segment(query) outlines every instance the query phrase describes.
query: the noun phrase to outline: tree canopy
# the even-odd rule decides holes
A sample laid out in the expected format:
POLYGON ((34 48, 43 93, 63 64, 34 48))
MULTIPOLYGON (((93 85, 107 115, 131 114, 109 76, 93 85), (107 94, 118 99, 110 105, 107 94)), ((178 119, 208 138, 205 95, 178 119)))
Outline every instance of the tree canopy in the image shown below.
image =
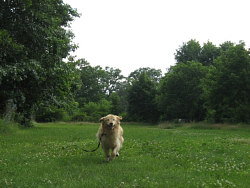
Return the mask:
POLYGON ((207 118, 212 120, 216 122, 250 122, 250 62, 249 51, 244 48, 244 44, 239 44, 235 46, 231 46, 218 57, 215 62, 215 66, 210 68, 208 73, 206 77, 203 81, 203 86, 205 101, 205 106, 207 110, 207 118))
POLYGON ((1 52, 0 59, 1 63, 0 68, 0 95, 1 97, 0 102, 2 110, 6 100, 13 99, 17 105, 17 111, 20 115, 20 123, 29 126, 32 111, 38 104, 49 101, 59 105, 64 104, 71 95, 72 86, 76 83, 75 68, 75 64, 68 64, 62 60, 69 55, 69 52, 75 50, 76 46, 72 43, 73 33, 66 29, 76 16, 80 15, 68 5, 64 4, 62 0, 46 0, 42 1, 28 0, 22 0, 16 1, 12 0, 0 1, 1 10, 0 13, 0 44, 1 52))
POLYGON ((133 81, 132 85, 129 89, 128 94, 128 113, 132 120, 140 121, 153 122, 158 120, 158 112, 155 99, 157 90, 156 91, 156 86, 155 84, 144 71, 139 75, 138 79, 133 81))
POLYGON ((206 76, 207 68, 200 63, 192 61, 190 61, 185 64, 184 63, 180 63, 175 66, 171 67, 165 76, 160 83, 160 87, 158 99, 158 106, 161 112, 162 120, 184 119, 189 120, 194 120, 199 121, 204 119, 205 112, 203 108, 203 102, 201 98, 202 93, 202 89, 200 84, 200 80, 206 76))

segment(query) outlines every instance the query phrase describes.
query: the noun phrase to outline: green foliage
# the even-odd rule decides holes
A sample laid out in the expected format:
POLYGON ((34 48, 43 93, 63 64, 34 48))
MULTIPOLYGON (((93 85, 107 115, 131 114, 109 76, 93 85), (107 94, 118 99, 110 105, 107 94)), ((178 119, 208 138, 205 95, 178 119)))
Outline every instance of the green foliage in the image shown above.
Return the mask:
POLYGON ((84 106, 85 103, 93 102, 97 102, 101 100, 101 99, 105 97, 103 82, 103 77, 104 79, 105 72, 100 66, 92 67, 86 60, 82 59, 79 60, 80 68, 81 82, 82 82, 80 90, 77 91, 76 95, 76 99, 78 102, 80 107, 84 106))
POLYGON ((106 76, 104 78, 105 84, 105 86, 104 90, 106 94, 108 94, 109 97, 113 92, 117 92, 121 86, 121 82, 124 78, 123 74, 122 76, 121 74, 121 70, 119 69, 111 68, 109 67, 105 67, 106 76))
POLYGON ((18 127, 19 126, 15 123, 11 121, 7 121, 2 119, 0 119, 0 135, 2 134, 6 134, 15 133, 13 132, 17 131, 18 127))
POLYGON ((191 40, 186 43, 182 43, 184 44, 177 50, 176 51, 175 58, 178 63, 187 63, 189 61, 194 61, 199 62, 200 53, 202 48, 201 49, 200 43, 195 40, 191 40))
POLYGON ((63 105, 72 100, 71 92, 76 81, 75 68, 75 64, 66 63, 61 60, 77 47, 71 41, 74 35, 69 31, 66 28, 75 16, 79 16, 77 12, 68 5, 64 4, 62 0, 48 1, 22 0, 20 1, 1 1, 0 28, 0 48, 1 52, 0 59, 1 63, 0 68, 0 107, 3 108, 6 100, 13 99, 17 106, 17 113, 21 115, 20 123, 26 126, 32 126, 31 121, 31 115, 37 105, 45 100, 48 103, 60 103, 63 105))
POLYGON ((110 95, 109 99, 111 103, 111 107, 110 110, 111 114, 115 114, 117 115, 121 113, 120 98, 118 94, 114 92, 110 95))
POLYGON ((118 69, 117 69, 106 67, 105 70, 103 69, 99 66, 92 67, 86 60, 82 59, 81 59, 77 61, 80 65, 80 70, 82 85, 81 89, 76 93, 76 99, 79 103, 80 107, 83 107, 86 103, 93 102, 98 102, 102 99, 104 99, 111 95, 112 93, 117 91, 119 89, 121 80, 123 79, 123 77, 120 73, 122 72, 118 69))
POLYGON ((221 56, 215 61, 215 67, 211 67, 207 75, 206 79, 203 80, 203 86, 205 102, 205 106, 207 110, 207 119, 217 122, 250 122, 250 63, 249 52, 244 48, 244 44, 238 44, 238 45, 229 47, 229 49, 223 52, 221 56))
POLYGON ((130 73, 128 77, 128 82, 131 83, 135 80, 138 80, 141 74, 146 74, 153 82, 158 83, 160 82, 162 75, 162 71, 160 69, 156 69, 147 67, 148 68, 140 68, 130 73))
POLYGON ((201 64, 197 62, 187 62, 186 64, 180 63, 175 66, 171 67, 166 75, 162 80, 160 87, 159 94, 157 98, 157 102, 161 113, 161 119, 164 120, 182 119, 199 121, 204 118, 205 114, 203 107, 203 102, 201 98, 202 90, 200 84, 200 80, 205 77, 206 72, 207 68, 201 64))
MULTIPOLYGON (((118 104, 119 102, 119 107, 115 106, 115 109, 116 107, 119 113, 116 114, 122 113, 126 113, 128 108, 128 99, 127 101, 128 95, 128 90, 130 86, 127 80, 125 81, 124 81, 119 84, 119 88, 114 94, 119 96, 119 97, 118 101, 119 100, 118 104)), ((111 100, 112 102, 112 96, 110 96, 111 100)))
POLYGON ((74 116, 73 116, 72 120, 77 121, 85 121, 98 122, 100 118, 110 113, 111 113, 112 103, 104 99, 103 99, 97 103, 91 102, 88 103, 84 105, 85 106, 81 109, 81 113, 79 113, 74 116))
POLYGON ((71 118, 71 121, 76 122, 81 122, 85 121, 85 122, 89 119, 86 113, 84 112, 79 112, 75 113, 71 118))
POLYGON ((139 75, 138 80, 133 80, 132 85, 129 89, 128 94, 128 105, 129 103, 128 109, 128 113, 131 119, 131 120, 135 121, 154 122, 158 120, 159 113, 158 112, 155 100, 156 94, 157 92, 156 85, 145 72, 143 72, 139 75))
POLYGON ((201 49, 199 56, 198 62, 200 62, 204 65, 207 66, 214 65, 214 60, 219 56, 220 52, 219 53, 219 48, 214 45, 210 42, 208 42, 204 44, 201 49))
POLYGON ((200 62, 201 63, 206 66, 210 66, 213 65, 215 59, 220 55, 220 51, 223 49, 226 49, 229 44, 230 46, 230 43, 226 43, 222 44, 220 48, 217 47, 210 42, 204 43, 205 44, 201 47, 199 43, 195 40, 191 40, 186 43, 182 43, 184 44, 177 50, 176 51, 175 58, 178 64, 179 63, 186 63, 190 61, 200 62))
POLYGON ((228 41, 224 42, 224 43, 220 45, 219 50, 220 48, 221 53, 225 52, 231 47, 235 46, 235 44, 229 41, 228 41))
POLYGON ((35 119, 37 122, 46 122, 61 121, 65 120, 66 113, 63 109, 53 108, 49 108, 43 107, 45 108, 40 108, 37 112, 36 110, 35 119))
POLYGON ((9 132, 10 128, 9 129, 9 124, 5 121, 1 119, 0 120, 0 133, 4 133, 9 132))

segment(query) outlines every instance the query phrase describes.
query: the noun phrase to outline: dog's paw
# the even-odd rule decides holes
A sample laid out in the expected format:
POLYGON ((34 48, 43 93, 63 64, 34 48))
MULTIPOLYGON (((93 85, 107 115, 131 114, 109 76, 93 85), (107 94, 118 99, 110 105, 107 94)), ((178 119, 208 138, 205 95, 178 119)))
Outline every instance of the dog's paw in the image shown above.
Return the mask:
POLYGON ((115 158, 110 157, 108 158, 106 158, 106 162, 109 162, 113 160, 115 158))
POLYGON ((110 158, 110 160, 115 160, 113 159, 117 156, 115 155, 117 154, 113 153, 110 158))
POLYGON ((116 157, 120 156, 119 155, 118 151, 116 154, 116 157))
POLYGON ((106 161, 109 162, 111 157, 110 155, 106 155, 106 161))

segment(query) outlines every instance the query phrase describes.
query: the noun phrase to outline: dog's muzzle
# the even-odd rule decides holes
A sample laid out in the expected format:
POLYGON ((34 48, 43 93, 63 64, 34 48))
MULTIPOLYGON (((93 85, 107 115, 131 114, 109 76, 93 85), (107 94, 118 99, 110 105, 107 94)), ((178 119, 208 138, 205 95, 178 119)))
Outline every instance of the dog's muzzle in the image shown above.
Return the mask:
POLYGON ((112 123, 111 123, 107 126, 111 129, 114 129, 115 125, 112 123))

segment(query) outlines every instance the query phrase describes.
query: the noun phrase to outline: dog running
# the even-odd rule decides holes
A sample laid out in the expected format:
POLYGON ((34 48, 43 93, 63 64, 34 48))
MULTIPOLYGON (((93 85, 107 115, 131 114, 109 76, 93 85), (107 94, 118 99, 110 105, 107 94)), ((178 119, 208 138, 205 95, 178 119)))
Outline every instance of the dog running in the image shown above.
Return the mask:
POLYGON ((101 118, 100 120, 101 124, 96 135, 101 144, 101 145, 106 157, 106 160, 109 161, 113 160, 116 156, 119 156, 119 152, 121 148, 124 141, 123 134, 123 129, 120 124, 120 122, 122 119, 122 117, 111 114, 101 118))

